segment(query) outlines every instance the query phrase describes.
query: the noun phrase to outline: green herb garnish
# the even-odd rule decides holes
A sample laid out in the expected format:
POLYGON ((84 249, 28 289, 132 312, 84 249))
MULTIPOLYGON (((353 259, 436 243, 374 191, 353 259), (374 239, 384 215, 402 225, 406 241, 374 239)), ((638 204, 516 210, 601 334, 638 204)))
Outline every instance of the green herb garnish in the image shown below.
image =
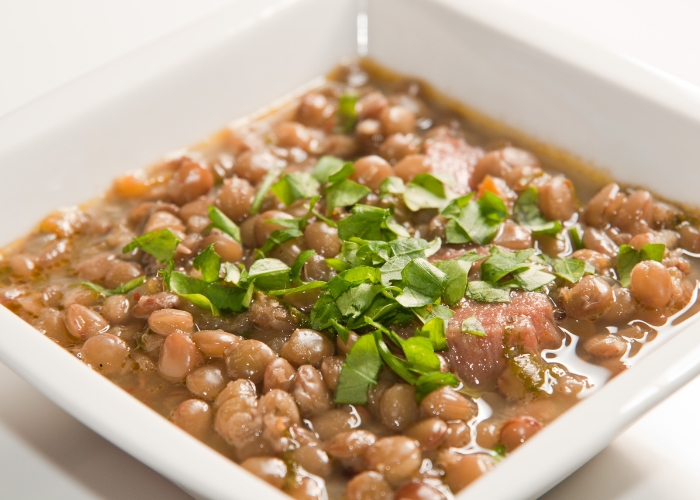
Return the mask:
POLYGON ((120 295, 125 294, 145 283, 145 276, 140 276, 126 283, 120 285, 113 289, 106 289, 103 287, 94 283, 88 282, 79 282, 78 284, 82 285, 98 293, 104 297, 109 297, 115 295, 120 295))
POLYGON ((463 321, 460 326, 461 332, 481 337, 485 337, 486 333, 483 326, 476 317, 477 316, 472 315, 463 321))
POLYGON ((338 127, 340 132, 347 133, 352 131, 355 125, 357 119, 356 104, 359 96, 355 93, 345 93, 340 96, 338 106, 338 127))
POLYGON ((287 207, 295 201, 299 199, 310 198, 319 195, 319 191, 320 183, 312 174, 300 172, 295 172, 284 175, 281 179, 271 186, 271 190, 287 207))
POLYGON ((123 253, 128 253, 138 248, 151 255, 162 263, 172 263, 176 249, 181 240, 168 228, 162 230, 150 232, 138 237, 133 240, 123 248, 123 253))
POLYGON ((618 253, 617 271, 618 279, 623 287, 629 287, 630 283, 630 278, 631 272, 635 265, 643 261, 649 260, 658 262, 662 262, 665 251, 665 245, 661 243, 652 243, 644 245, 639 252, 629 245, 624 244, 620 246, 618 253))
POLYGON ((214 249, 216 244, 212 244, 200 253, 193 261, 193 267, 201 272, 203 281, 208 283, 212 283, 219 280, 219 275, 221 267, 221 258, 214 249))
POLYGON ((341 404, 366 404, 368 400, 368 390, 376 385, 377 379, 382 363, 374 335, 363 335, 352 346, 343 365, 338 381, 334 402, 341 404))
POLYGON ((513 213, 513 217, 519 224, 528 229, 535 235, 547 235, 554 236, 562 230, 562 225, 560 221, 547 221, 542 215, 538 205, 539 195, 536 187, 532 186, 522 192, 519 197, 514 206, 513 213))
POLYGON ((208 206, 208 218, 213 222, 208 228, 215 227, 231 237, 240 244, 242 243, 241 239, 240 230, 238 226, 221 211, 221 210, 214 206, 208 206))

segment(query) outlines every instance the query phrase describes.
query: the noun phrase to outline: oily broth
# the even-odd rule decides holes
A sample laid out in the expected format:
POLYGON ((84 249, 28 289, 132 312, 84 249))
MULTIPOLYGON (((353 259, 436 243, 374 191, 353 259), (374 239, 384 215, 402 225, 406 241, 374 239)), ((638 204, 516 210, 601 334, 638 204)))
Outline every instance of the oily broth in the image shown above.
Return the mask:
MULTIPOLYGON (((575 389, 551 387, 550 396, 510 401, 497 389, 477 392, 462 386, 459 390, 474 400, 479 412, 465 423, 464 442, 454 448, 465 454, 482 453, 497 457, 498 429, 508 418, 520 415, 531 416, 545 425, 578 401, 596 391, 610 378, 631 366, 700 311, 697 295, 700 268, 697 255, 683 250, 683 256, 692 263, 688 281, 696 284, 690 302, 680 311, 661 311, 641 309, 633 320, 601 323, 567 317, 556 322, 566 336, 560 348, 542 350, 542 356, 548 363, 561 365, 575 389), (584 343, 598 334, 618 334, 629 343, 627 351, 619 358, 597 360, 583 348, 584 343)), ((0 268, 0 298, 8 308, 81 359, 83 342, 69 334, 57 313, 47 314, 46 305, 60 312, 67 295, 73 294, 76 302, 102 313, 104 305, 98 293, 82 287, 68 287, 77 281, 74 269, 86 255, 94 255, 126 243, 133 236, 128 228, 119 229, 125 214, 132 213, 144 200, 121 197, 118 184, 111 192, 81 209, 88 215, 87 230, 70 234, 70 218, 80 217, 81 210, 50 216, 28 237, 4 249, 0 255, 8 259, 18 254, 37 255, 49 263, 40 274, 30 269, 26 278, 13 277, 9 267, 0 268), (47 297, 50 286, 55 288, 56 297, 47 297)), ((488 151, 512 144, 535 152, 547 172, 563 172, 574 182, 581 205, 585 205, 601 187, 610 182, 608 176, 590 168, 580 160, 530 139, 440 95, 425 83, 401 77, 364 59, 359 64, 340 67, 333 71, 323 89, 330 94, 344 81, 366 82, 388 95, 398 92, 421 99, 428 109, 430 118, 418 118, 419 135, 438 125, 461 128, 470 145, 481 147, 488 151)), ((106 375, 122 388, 166 418, 170 418, 180 405, 193 397, 193 392, 180 380, 172 380, 159 374, 157 357, 165 338, 151 331, 145 318, 130 317, 108 331, 124 341, 131 350, 125 368, 106 375)), ((276 354, 293 333, 257 326, 245 315, 214 318, 186 300, 181 300, 177 308, 191 313, 198 330, 221 330, 266 343, 276 354)), ((235 158, 240 146, 229 128, 188 151, 193 158, 211 164, 217 183, 236 169, 235 158)), ((295 118, 297 103, 292 101, 251 121, 240 122, 235 127, 257 136, 262 143, 270 141, 275 123, 295 118)), ((235 451, 211 425, 197 436, 213 448, 233 460, 272 453, 269 445, 259 440, 252 443, 251 448, 235 451)), ((350 428, 364 427, 379 438, 395 434, 359 406, 348 405, 350 428)), ((150 198, 162 197, 173 172, 170 161, 151 167, 150 198)), ((329 498, 341 498, 350 474, 335 461, 325 479, 329 498)), ((432 467, 433 456, 421 467, 423 481, 436 487, 448 498, 451 494, 440 481, 440 470, 432 467)), ((163 292, 163 284, 157 277, 151 277, 130 297, 131 307, 142 296, 163 292)), ((306 165, 302 153, 291 149, 285 153, 288 162, 306 165)), ((226 373, 226 363, 223 358, 208 358, 207 365, 226 373)), ((394 383, 399 380, 389 372, 381 380, 394 383)), ((570 255, 574 250, 569 246, 559 256, 570 255)), ((148 276, 154 276, 147 263, 144 270, 148 276)), ((318 478, 302 470, 301 477, 318 478)), ((316 417, 304 420, 313 426, 316 417)))

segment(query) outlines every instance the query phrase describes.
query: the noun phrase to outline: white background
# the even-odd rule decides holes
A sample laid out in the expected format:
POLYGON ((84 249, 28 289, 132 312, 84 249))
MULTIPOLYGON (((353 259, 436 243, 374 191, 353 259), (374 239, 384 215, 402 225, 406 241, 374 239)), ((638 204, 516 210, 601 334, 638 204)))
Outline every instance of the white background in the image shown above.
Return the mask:
MULTIPOLYGON (((27 0, 20 1, 0 0, 0 115, 6 114, 48 91, 204 16, 211 15, 232 0, 27 0)), ((143 500, 190 498, 174 485, 101 438, 54 405, 0 363, 0 499, 106 499, 143 500)), ((683 499, 700 498, 700 424, 700 379, 696 379, 655 409, 618 438, 606 450, 544 497, 548 500, 598 499, 602 500, 683 499)), ((530 15, 559 26, 579 36, 700 87, 700 0, 666 0, 662 3, 642 0, 494 0, 523 10, 525 4, 530 15)))

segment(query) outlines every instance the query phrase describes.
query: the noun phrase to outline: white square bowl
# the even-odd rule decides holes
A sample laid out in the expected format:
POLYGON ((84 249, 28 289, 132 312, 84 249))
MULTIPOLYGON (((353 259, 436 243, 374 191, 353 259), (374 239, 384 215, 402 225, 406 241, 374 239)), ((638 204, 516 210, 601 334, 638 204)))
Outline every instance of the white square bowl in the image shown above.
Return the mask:
MULTIPOLYGON (((259 109, 332 68, 343 57, 356 54, 356 21, 359 6, 369 17, 369 56, 392 69, 423 78, 445 93, 496 119, 606 168, 618 180, 648 187, 668 198, 697 205, 696 189, 700 184, 694 147, 700 134, 700 94, 697 88, 682 84, 617 56, 579 42, 486 1, 432 0, 369 0, 365 6, 355 0, 260 0, 234 3, 231 8, 68 85, 0 120, 0 169, 4 187, 0 201, 0 241, 3 245, 22 235, 53 208, 84 202, 105 190, 116 174, 149 164, 166 152, 201 141, 233 119, 259 109)), ((280 493, 172 425, 4 309, 0 307, 0 359, 63 408, 121 448, 197 496, 216 499, 286 498, 280 493)), ((700 372, 700 347, 697 323, 687 322, 679 331, 648 353, 640 363, 570 410, 494 470, 458 495, 459 500, 533 498, 547 490, 605 447, 615 435, 653 405, 700 372)))

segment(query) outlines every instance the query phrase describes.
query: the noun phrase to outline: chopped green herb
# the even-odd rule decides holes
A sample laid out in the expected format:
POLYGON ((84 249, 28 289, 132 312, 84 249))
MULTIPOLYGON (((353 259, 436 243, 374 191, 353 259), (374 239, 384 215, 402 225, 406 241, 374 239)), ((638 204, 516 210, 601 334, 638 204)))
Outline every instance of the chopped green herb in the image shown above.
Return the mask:
POLYGON ((287 207, 295 201, 299 199, 310 198, 319 195, 320 182, 309 173, 299 172, 295 172, 284 175, 281 179, 271 186, 271 190, 287 207))
POLYGON ((461 243, 473 241, 479 244, 489 243, 496 235, 502 222, 507 218, 508 212, 502 199, 490 192, 486 192, 480 199, 474 200, 471 194, 452 201, 442 212, 443 216, 455 221, 446 225, 447 243, 461 243))
POLYGON ((272 290, 266 291, 267 295, 276 296, 298 293, 314 290, 321 288, 325 286, 325 282, 321 281, 310 281, 296 287, 277 290, 272 290))
POLYGON ((395 298, 399 303, 406 307, 418 307, 425 306, 441 297, 447 282, 447 276, 439 269, 431 264, 423 258, 417 258, 408 263, 401 273, 403 286, 404 284, 403 293, 395 298))
POLYGON ((325 258, 325 262, 330 268, 340 272, 342 272, 352 267, 348 263, 342 260, 335 258, 325 258))
POLYGON ((371 189, 348 179, 344 179, 328 187, 325 192, 326 200, 327 214, 331 214, 335 208, 339 207, 352 206, 370 193, 371 189))
POLYGON ((208 217, 213 223, 208 227, 213 227, 218 229, 230 236, 241 245, 241 236, 239 227, 220 210, 214 206, 208 206, 208 217))
POLYGON ((474 300, 480 302, 496 302, 505 303, 510 302, 510 289, 492 285, 484 281, 470 281, 467 286, 468 296, 474 300))
POLYGON ((324 184, 328 182, 330 176, 340 171, 348 162, 333 156, 323 156, 318 161, 312 174, 320 183, 324 184))
POLYGON ((311 249, 303 251, 296 259, 294 263, 292 264, 290 276, 292 280, 297 282, 301 281, 301 274, 303 267, 312 257, 316 255, 315 251, 311 249))
POLYGON ((528 249, 516 252, 510 252, 501 250, 494 245, 490 250, 490 256, 481 264, 481 276, 483 280, 494 284, 504 277, 509 274, 521 272, 531 267, 526 261, 534 254, 535 249, 528 249))
POLYGON ((379 192, 380 197, 383 197, 389 194, 403 194, 406 188, 404 183, 402 179, 394 176, 390 176, 383 180, 380 185, 379 192))
POLYGON ((271 187, 275 182, 281 171, 282 170, 276 167, 270 169, 264 178, 255 196, 250 210, 250 214, 257 214, 259 211, 265 198, 271 187))
POLYGON ((539 194, 536 187, 532 186, 522 192, 519 197, 514 206, 513 213, 513 217, 519 224, 528 229, 535 235, 547 235, 554 236, 562 230, 562 225, 560 221, 548 221, 543 217, 538 205, 539 194))
POLYGON ((347 344, 350 336, 350 330, 337 322, 337 320, 332 320, 331 322, 336 332, 343 342, 343 343, 347 344))
POLYGON ((443 182, 437 178, 430 174, 419 174, 411 181, 406 186, 403 194, 404 202, 409 209, 414 212, 422 209, 429 208, 444 209, 449 202, 443 182))
POLYGON ((219 275, 221 267, 221 258, 214 249, 215 244, 210 245, 198 255, 195 258, 193 262, 193 267, 201 272, 203 280, 208 283, 212 283, 219 280, 219 275))
POLYGON ((573 249, 576 250, 584 249, 585 247, 581 236, 577 227, 573 226, 568 229, 568 233, 573 249))
POLYGON ((248 288, 242 288, 214 283, 208 283, 203 280, 191 277, 179 272, 170 272, 165 277, 166 284, 171 291, 204 309, 209 309, 214 316, 219 316, 219 310, 227 310, 235 312, 242 312, 249 306, 252 296, 253 287, 249 284, 248 288))
POLYGON ((382 283, 388 286, 393 281, 398 281, 402 279, 401 273, 408 263, 411 262, 411 258, 406 255, 396 256, 391 258, 380 268, 382 276, 382 283))
POLYGON ((271 258, 256 260, 251 266, 248 272, 248 279, 255 284, 255 286, 262 290, 277 290, 285 288, 289 282, 291 269, 280 260, 271 258))
POLYGON ((79 282, 79 284, 91 289, 105 297, 109 297, 115 295, 123 295, 142 285, 145 281, 145 276, 140 276, 126 283, 122 284, 111 290, 90 282, 79 282))
POLYGON ((267 255, 272 250, 279 245, 289 240, 302 236, 304 234, 301 230, 293 228, 289 228, 287 229, 280 229, 273 232, 268 238, 264 244, 260 249, 263 255, 267 255))
POLYGON ((151 255, 162 263, 172 263, 176 249, 181 240, 175 236, 171 230, 166 228, 162 230, 150 232, 136 238, 123 248, 123 253, 128 253, 138 248, 151 255))
POLYGON ((418 330, 415 335, 428 338, 431 342, 435 351, 439 351, 447 349, 446 332, 446 328, 445 319, 438 317, 434 317, 423 325, 423 327, 418 330))
POLYGON ((358 266, 367 265, 374 266, 381 265, 389 259, 391 249, 388 243, 383 241, 364 240, 360 238, 353 237, 343 243, 341 251, 341 255, 347 262, 353 266, 358 266))
POLYGON ((224 281, 236 285, 238 285, 242 278, 242 273, 240 268, 235 264, 229 262, 223 263, 224 271, 224 281))
POLYGON ((330 293, 327 292, 322 294, 314 304, 310 313, 310 320, 311 328, 321 331, 326 330, 332 327, 334 322, 342 321, 342 316, 333 297, 330 293))
POLYGON ((419 404, 423 398, 435 390, 445 386, 457 387, 460 383, 456 376, 451 373, 433 372, 419 377, 415 384, 416 386, 416 398, 419 404))
POLYGON ((555 280, 555 276, 553 274, 542 271, 543 267, 533 265, 523 271, 518 273, 514 276, 514 280, 521 289, 528 291, 536 291, 555 280))
POLYGON ((483 326, 476 317, 477 316, 472 315, 466 319, 462 322, 460 327, 462 333, 470 334, 481 337, 485 337, 486 333, 483 326))
POLYGON ((631 272, 635 265, 642 261, 649 260, 661 262, 665 251, 665 245, 660 243, 645 244, 639 252, 629 245, 624 244, 620 246, 618 254, 617 271, 618 279, 623 287, 629 287, 630 283, 630 278, 631 272))
POLYGON ((455 304, 465 296, 469 272, 471 267, 471 263, 463 260, 451 260, 449 261, 439 261, 435 264, 437 268, 444 272, 448 279, 442 297, 445 303, 451 306, 455 304))
POLYGON ((568 258, 554 259, 552 262, 553 271, 555 275, 573 284, 578 282, 584 275, 586 271, 586 263, 578 259, 571 257, 566 257, 568 258))
POLYGON ((368 390, 376 385, 378 376, 382 363, 374 335, 362 335, 352 346, 343 365, 338 381, 334 401, 339 404, 366 404, 368 400, 368 390))
POLYGON ((357 204, 350 210, 353 214, 338 221, 338 237, 343 240, 348 240, 354 237, 360 238, 366 240, 382 240, 384 235, 383 231, 386 227, 385 222, 390 216, 390 211, 386 209, 371 206, 367 205, 357 204))
POLYGON ((358 98, 358 95, 354 93, 345 93, 340 96, 338 104, 338 127, 341 132, 346 133, 352 131, 355 125, 357 118, 356 106, 358 98))

